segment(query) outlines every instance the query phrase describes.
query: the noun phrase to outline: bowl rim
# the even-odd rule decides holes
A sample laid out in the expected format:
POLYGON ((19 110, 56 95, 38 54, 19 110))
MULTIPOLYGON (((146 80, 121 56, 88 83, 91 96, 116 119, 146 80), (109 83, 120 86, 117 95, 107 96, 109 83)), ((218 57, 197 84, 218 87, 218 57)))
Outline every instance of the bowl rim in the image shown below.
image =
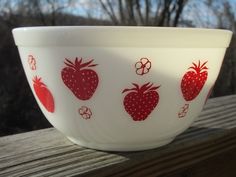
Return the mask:
POLYGON ((173 27, 159 27, 137 26, 36 26, 32 27, 22 27, 14 28, 12 31, 16 46, 23 46, 27 47, 34 46, 68 46, 101 47, 155 47, 172 48, 170 47, 179 48, 224 48, 228 47, 233 33, 229 30, 221 29, 197 28, 173 27))

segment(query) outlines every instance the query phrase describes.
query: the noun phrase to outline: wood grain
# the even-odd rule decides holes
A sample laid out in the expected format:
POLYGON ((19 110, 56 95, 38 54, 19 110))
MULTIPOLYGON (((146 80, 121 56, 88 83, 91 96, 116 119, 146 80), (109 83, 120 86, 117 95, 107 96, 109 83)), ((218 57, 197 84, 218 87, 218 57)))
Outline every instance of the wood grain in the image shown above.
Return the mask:
POLYGON ((126 153, 124 152, 105 152, 88 149, 75 145, 69 141, 59 132, 53 128, 36 131, 10 136, 0 138, 0 176, 56 176, 112 176, 116 177, 129 176, 160 176, 177 177, 182 176, 195 177, 199 176, 204 177, 210 174, 209 170, 220 171, 216 174, 227 174, 224 170, 228 170, 228 176, 235 173, 229 171, 231 166, 226 164, 229 162, 236 164, 236 94, 229 96, 211 99, 207 102, 201 115, 188 130, 179 136, 170 144, 166 146, 152 150, 126 153), (225 162, 219 166, 214 165, 214 161, 218 163, 225 162), (224 158, 227 154, 228 161, 224 158), (224 164, 227 167, 223 168, 224 164))
POLYGON ((236 175, 235 165, 236 159, 236 149, 234 149, 230 151, 208 159, 182 169, 178 170, 173 173, 162 175, 162 177, 235 177, 236 175))

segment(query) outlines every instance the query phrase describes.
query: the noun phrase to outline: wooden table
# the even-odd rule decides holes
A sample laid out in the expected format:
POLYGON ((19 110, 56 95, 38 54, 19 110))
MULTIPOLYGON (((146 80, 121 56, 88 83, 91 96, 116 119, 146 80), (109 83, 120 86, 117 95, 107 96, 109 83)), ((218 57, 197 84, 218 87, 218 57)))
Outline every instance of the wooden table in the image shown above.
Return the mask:
POLYGON ((88 176, 97 177, 110 176, 114 177, 129 176, 140 176, 144 177, 148 176, 177 177, 236 177, 236 95, 229 96, 210 99, 207 103, 201 115, 189 129, 182 134, 173 142, 166 146, 152 150, 126 153, 122 152, 105 152, 88 149, 75 145, 66 139, 63 135, 53 128, 36 131, 10 136, 0 138, 0 177, 8 176, 12 177, 19 176, 64 176, 88 176))

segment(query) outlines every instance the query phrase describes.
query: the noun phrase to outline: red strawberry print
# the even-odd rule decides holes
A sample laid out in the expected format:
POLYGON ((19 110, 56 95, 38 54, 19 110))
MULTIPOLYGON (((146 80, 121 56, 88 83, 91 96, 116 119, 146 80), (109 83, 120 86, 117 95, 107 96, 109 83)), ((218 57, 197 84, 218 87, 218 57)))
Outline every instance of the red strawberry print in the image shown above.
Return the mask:
POLYGON ((157 105, 159 101, 159 95, 156 90, 161 86, 154 86, 148 82, 140 87, 138 84, 133 83, 134 87, 135 88, 128 89, 124 89, 122 93, 129 92, 124 98, 123 105, 124 103, 124 107, 128 114, 132 117, 134 121, 140 121, 145 120, 148 116, 154 109, 157 105))
POLYGON ((73 62, 67 59, 65 59, 66 61, 64 62, 66 66, 62 71, 61 74, 62 79, 64 83, 73 93, 78 99, 83 100, 89 100, 93 95, 98 85, 99 79, 97 74, 94 70, 90 69, 98 65, 96 64, 92 64, 93 60, 88 61, 83 63, 83 59, 78 60, 77 56, 74 62, 73 62))
POLYGON ((207 79, 208 74, 207 69, 209 69, 205 66, 207 62, 207 61, 202 64, 201 63, 199 60, 198 65, 194 63, 192 64, 194 65, 188 68, 190 71, 187 72, 183 77, 181 83, 181 88, 183 96, 186 101, 190 101, 196 98, 202 89, 207 79))
POLYGON ((51 92, 50 91, 47 87, 41 80, 41 78, 38 78, 36 75, 33 80, 33 87, 36 94, 38 98, 47 111, 53 113, 55 108, 54 105, 54 99, 51 92))
POLYGON ((85 106, 81 106, 83 107, 79 108, 79 110, 78 110, 80 115, 81 115, 83 119, 90 119, 92 115, 91 109, 85 106))
POLYGON ((151 63, 148 58, 141 58, 140 61, 135 64, 136 72, 136 74, 141 75, 147 74, 151 68, 151 63))
POLYGON ((28 55, 28 63, 31 70, 36 70, 36 61, 34 57, 32 56, 34 55, 28 55))

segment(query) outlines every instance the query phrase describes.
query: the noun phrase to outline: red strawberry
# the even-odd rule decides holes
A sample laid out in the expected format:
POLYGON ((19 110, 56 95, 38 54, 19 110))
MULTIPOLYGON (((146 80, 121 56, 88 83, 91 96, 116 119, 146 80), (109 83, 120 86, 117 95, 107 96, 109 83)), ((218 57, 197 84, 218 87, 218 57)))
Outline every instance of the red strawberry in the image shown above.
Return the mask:
POLYGON ((194 65, 187 69, 193 69, 189 71, 183 76, 181 83, 181 88, 183 96, 186 101, 190 101, 197 97, 200 92, 202 89, 207 79, 208 74, 207 69, 209 69, 205 66, 207 62, 207 61, 202 64, 201 64, 199 60, 198 65, 194 63, 192 64, 194 65))
POLYGON ((93 95, 98 85, 99 79, 97 74, 94 70, 90 69, 95 66, 97 66, 97 64, 92 64, 93 60, 83 63, 82 58, 78 61, 78 60, 77 56, 74 63, 68 59, 64 62, 66 66, 62 71, 61 74, 62 79, 64 83, 73 93, 78 99, 82 100, 86 100, 90 99, 93 95))
POLYGON ((47 87, 41 80, 41 78, 38 78, 36 75, 33 80, 33 87, 36 94, 38 98, 42 104, 46 109, 49 112, 53 113, 54 111, 54 99, 50 91, 47 87))
POLYGON ((139 87, 139 85, 134 83, 132 84, 136 87, 129 89, 124 89, 122 93, 129 92, 125 97, 123 102, 125 109, 129 115, 133 118, 134 121, 138 121, 145 120, 148 116, 154 109, 157 105, 159 101, 159 95, 156 90, 157 89, 161 86, 153 87, 153 84, 149 84, 151 83, 149 82, 139 87))

